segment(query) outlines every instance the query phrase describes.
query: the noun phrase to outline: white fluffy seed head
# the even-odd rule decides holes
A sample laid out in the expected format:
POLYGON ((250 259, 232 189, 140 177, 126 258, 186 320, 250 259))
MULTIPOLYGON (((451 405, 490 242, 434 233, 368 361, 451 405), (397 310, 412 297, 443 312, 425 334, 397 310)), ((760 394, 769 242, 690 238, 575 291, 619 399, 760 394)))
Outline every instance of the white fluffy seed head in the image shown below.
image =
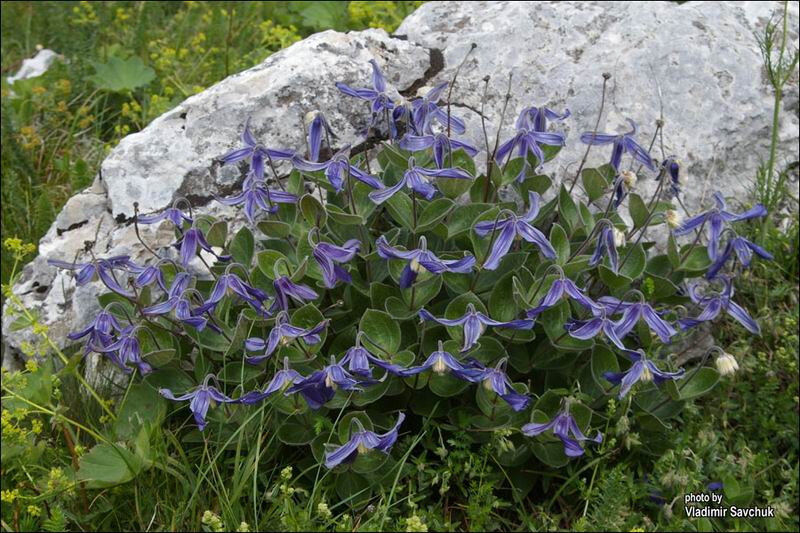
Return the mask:
POLYGON ((648 383, 652 381, 653 379, 653 375, 651 371, 647 365, 645 364, 643 367, 642 373, 640 379, 641 382, 648 383))
POLYGON ((621 175, 626 188, 630 190, 634 188, 638 180, 637 175, 633 172, 628 170, 622 172, 621 175))
POLYGON ((720 375, 725 376, 734 374, 739 368, 738 363, 734 356, 726 352, 724 352, 717 357, 715 363, 720 375))
POLYGON ((665 212, 665 218, 668 225, 672 228, 676 228, 681 225, 682 221, 682 216, 678 211, 670 209, 665 212))
POLYGON ((315 110, 311 111, 306 114, 304 120, 306 125, 309 126, 319 113, 319 111, 315 110))
POLYGON ((418 89, 416 95, 417 97, 424 98, 432 89, 432 87, 428 86, 423 86, 418 89))

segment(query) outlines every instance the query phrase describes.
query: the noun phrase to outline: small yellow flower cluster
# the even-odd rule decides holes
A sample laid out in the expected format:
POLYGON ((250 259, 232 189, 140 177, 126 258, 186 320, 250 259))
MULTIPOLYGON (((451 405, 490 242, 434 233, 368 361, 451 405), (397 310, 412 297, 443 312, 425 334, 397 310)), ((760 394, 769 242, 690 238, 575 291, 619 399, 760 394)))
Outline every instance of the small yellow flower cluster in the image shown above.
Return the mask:
POLYGON ((0 493, 0 501, 10 504, 14 503, 14 501, 18 498, 20 494, 18 489, 11 490, 2 490, 0 493))
POLYGON ((23 148, 27 150, 32 150, 38 147, 42 144, 42 140, 33 126, 23 126, 19 132, 20 142, 23 148))
POLYGON ((29 243, 25 243, 19 238, 12 237, 4 239, 3 245, 7 250, 11 252, 16 260, 21 260, 26 256, 35 252, 37 248, 35 244, 29 243))
POLYGON ((81 1, 78 6, 73 8, 73 13, 75 16, 71 21, 71 23, 79 26, 98 25, 98 19, 92 3, 87 1, 81 1))
POLYGON ((317 514, 324 520, 330 520, 332 517, 332 512, 329 507, 327 503, 323 501, 317 505, 317 514))
POLYGON ((261 44, 271 51, 276 51, 286 47, 300 40, 301 38, 296 27, 292 25, 287 26, 277 25, 271 20, 264 20, 259 25, 259 31, 262 33, 261 44))
POLYGON ((405 519, 406 523, 406 532, 427 532, 428 530, 427 526, 424 522, 418 515, 415 514, 410 517, 405 519))
POLYGON ((203 515, 201 519, 202 524, 209 528, 212 531, 216 533, 223 532, 224 530, 224 525, 222 521, 218 515, 210 510, 206 510, 203 515))

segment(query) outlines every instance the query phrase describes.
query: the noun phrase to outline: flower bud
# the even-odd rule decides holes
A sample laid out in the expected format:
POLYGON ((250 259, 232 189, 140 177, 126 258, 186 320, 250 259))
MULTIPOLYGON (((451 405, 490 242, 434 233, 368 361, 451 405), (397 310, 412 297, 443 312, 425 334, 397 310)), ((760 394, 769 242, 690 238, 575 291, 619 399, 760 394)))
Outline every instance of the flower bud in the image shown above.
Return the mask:
POLYGON ((739 368, 738 363, 734 356, 726 352, 724 352, 717 356, 715 363, 720 375, 725 376, 734 374, 739 368))
POLYGON ((626 244, 626 235, 624 231, 620 230, 615 227, 613 230, 614 243, 615 247, 620 248, 626 244))
POLYGON ((634 188, 638 180, 637 176, 634 172, 630 171, 623 171, 621 174, 624 184, 629 191, 634 188))

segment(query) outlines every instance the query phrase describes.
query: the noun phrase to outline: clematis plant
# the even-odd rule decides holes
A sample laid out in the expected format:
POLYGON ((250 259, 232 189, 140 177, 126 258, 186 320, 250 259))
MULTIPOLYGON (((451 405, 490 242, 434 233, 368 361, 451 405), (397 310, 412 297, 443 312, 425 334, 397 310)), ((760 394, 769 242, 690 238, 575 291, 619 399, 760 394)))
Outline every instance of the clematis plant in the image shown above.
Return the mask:
MULTIPOLYGON (((500 481, 513 484, 528 471, 544 471, 550 480, 563 478, 567 460, 582 461, 587 442, 602 443, 599 427, 625 428, 636 420, 637 445, 645 455, 663 453, 663 432, 650 429, 681 425, 680 411, 699 394, 716 394, 715 383, 734 372, 743 358, 725 355, 686 362, 686 371, 666 368, 700 323, 712 323, 725 313, 744 326, 741 335, 759 334, 759 325, 744 306, 733 302, 735 275, 756 255, 767 259, 771 254, 749 235, 747 221, 767 214, 761 205, 739 213, 715 193, 715 208, 680 221, 673 201, 687 187, 677 157, 663 155, 660 169, 636 138, 636 124, 622 134, 587 132, 579 138, 591 148, 611 147, 610 164, 578 172, 591 203, 573 193, 574 178, 546 165, 569 140, 559 125, 569 119, 573 129, 599 123, 596 117, 571 115, 538 105, 521 108, 510 139, 493 143, 451 113, 444 80, 413 98, 410 86, 394 91, 373 59, 366 89, 338 83, 337 98, 367 101, 347 123, 370 123, 367 138, 352 147, 337 141, 338 114, 316 109, 296 132, 282 123, 281 138, 298 140, 291 149, 275 150, 258 143, 250 127, 275 135, 277 125, 243 122, 240 147, 218 157, 224 164, 249 163, 243 184, 218 202, 234 207, 234 218, 213 217, 214 209, 180 200, 135 218, 132 230, 140 242, 101 253, 106 243, 88 243, 84 249, 47 257, 52 265, 75 273, 75 283, 63 283, 63 297, 84 303, 90 290, 102 289, 99 306, 68 336, 121 380, 147 380, 135 395, 158 394, 177 402, 187 402, 197 427, 210 433, 204 444, 226 442, 235 433, 261 447, 262 457, 301 457, 304 465, 327 467, 338 492, 354 486, 389 495, 395 486, 413 486, 413 469, 401 468, 409 452, 435 455, 456 429, 466 429, 476 448, 499 440, 504 446, 491 459, 516 475, 500 481), (658 188, 649 200, 627 195, 637 176, 623 168, 623 158, 659 174, 658 188), (147 243, 139 226, 168 220, 175 237, 147 243), (230 427, 205 427, 209 408, 229 403, 230 427), (397 422, 384 434, 371 429, 391 425, 386 413, 397 413, 397 422), (632 400, 635 383, 650 385, 632 400), (629 217, 635 223, 624 233, 618 230, 629 217), (380 453, 394 456, 384 469, 380 453), (478 170, 475 159, 488 163, 485 173, 478 170), (627 401, 610 406, 613 393, 627 401), (268 185, 264 175, 267 164, 273 172, 268 185), (184 394, 194 378, 203 382, 184 394), (208 268, 196 268, 197 253, 208 268), (411 436, 398 435, 403 422, 411 436)), ((183 403, 165 421, 183 432, 183 403)), ((480 114, 497 129, 511 118, 480 114)), ((196 439, 178 437, 188 447, 196 439)), ((350 494, 348 506, 361 500, 350 494)))

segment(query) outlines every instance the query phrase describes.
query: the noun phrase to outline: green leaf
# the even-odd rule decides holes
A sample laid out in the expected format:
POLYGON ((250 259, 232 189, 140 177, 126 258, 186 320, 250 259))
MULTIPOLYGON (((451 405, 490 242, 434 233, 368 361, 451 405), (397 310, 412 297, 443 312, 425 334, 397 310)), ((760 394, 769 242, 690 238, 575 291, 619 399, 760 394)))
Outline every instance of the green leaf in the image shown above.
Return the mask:
POLYGON ((447 198, 439 198, 429 203, 424 209, 418 219, 417 228, 418 233, 430 230, 451 212, 455 205, 453 201, 447 198))
MULTIPOLYGON (((408 229, 413 230, 414 226, 413 204, 412 199, 401 191, 393 196, 388 200, 384 204, 387 210, 390 214, 399 224, 408 229)), ((421 208, 419 199, 417 199, 417 214, 419 215, 421 208)))
POLYGON ((234 237, 229 246, 229 251, 232 256, 234 261, 239 263, 249 268, 254 254, 255 246, 254 238, 252 233, 247 227, 242 227, 234 237))
POLYGON ((363 315, 359 325, 359 329, 366 334, 363 341, 366 346, 377 346, 377 352, 385 354, 385 353, 394 354, 400 349, 401 341, 401 335, 400 328, 396 321, 388 314, 382 311, 372 309, 368 309, 363 315))
POLYGON ((364 221, 361 216, 348 213, 344 211, 340 208, 334 205, 329 203, 326 208, 329 217, 334 221, 340 224, 349 226, 350 225, 363 225, 364 221))
POLYGON ((616 355, 607 347, 600 344, 596 344, 593 350, 590 364, 592 376, 596 384, 603 390, 607 390, 611 384, 602 376, 606 372, 620 372, 620 367, 616 355))
POLYGON ((493 205, 480 203, 474 204, 460 205, 456 206, 451 215, 448 221, 447 226, 448 233, 447 238, 451 239, 467 231, 471 231, 477 218, 487 211, 493 208, 493 205))
POLYGON ((569 228, 570 232, 574 234, 575 230, 582 226, 582 220, 579 212, 573 200, 565 187, 562 185, 560 190, 558 199, 559 219, 565 222, 569 228))
POLYGON ((227 222, 223 221, 216 221, 206 233, 206 239, 211 246, 224 247, 227 239, 228 227, 227 222))
POLYGON ((275 220, 266 220, 258 223, 257 227, 266 236, 274 238, 284 238, 290 235, 292 231, 292 227, 287 223, 275 220))
POLYGON ((115 92, 127 92, 150 83, 156 76, 154 70, 144 64, 140 57, 134 56, 127 59, 123 59, 116 57, 111 57, 106 63, 92 62, 96 74, 87 77, 100 89, 115 92))
POLYGON ((682 400, 689 400, 703 395, 707 393, 716 386, 720 378, 719 374, 715 369, 708 367, 702 367, 694 374, 689 374, 685 379, 685 383, 679 383, 680 396, 682 400))
POLYGON ((257 253, 257 264, 258 268, 265 276, 271 280, 275 279, 275 264, 280 261, 282 265, 282 271, 278 274, 289 274, 285 267, 286 257, 281 253, 275 250, 265 250, 257 253))
MULTIPOLYGON (((293 313, 290 320, 290 324, 306 329, 310 329, 315 327, 325 319, 322 314, 313 303, 308 303, 293 313)), ((320 351, 325 342, 327 334, 327 328, 318 334, 321 340, 318 343, 309 345, 303 344, 309 352, 316 353, 320 351)))
POLYGON ((156 389, 144 383, 138 383, 131 386, 117 415, 117 419, 114 426, 116 435, 123 439, 129 439, 139 432, 145 422, 151 423, 153 427, 158 427, 166 415, 167 409, 166 402, 156 389))
POLYGON ((588 196, 589 202, 592 203, 596 200, 604 195, 608 186, 608 183, 605 177, 598 169, 592 168, 582 170, 582 179, 584 188, 588 196))
POLYGON ((318 227, 324 227, 327 222, 327 213, 325 209, 317 198, 310 194, 304 194, 299 201, 299 207, 304 218, 310 225, 318 227))
POLYGON ((571 251, 569 239, 565 231, 558 223, 554 223, 552 226, 549 239, 555 250, 557 255, 556 262, 560 265, 565 265, 569 259, 571 251))
POLYGON ((677 269, 680 265, 681 261, 681 257, 678 248, 674 235, 670 232, 667 242, 667 254, 670 263, 673 269, 677 269))
POLYGON ((303 423, 287 420, 280 424, 277 433, 277 438, 282 442, 291 446, 299 446, 306 445, 312 442, 316 436, 313 427, 303 423))
POLYGON ((649 212, 645 203, 639 195, 635 193, 631 193, 629 196, 629 212, 634 225, 634 230, 643 227, 649 216, 649 212))
POLYGON ((87 488, 106 488, 122 484, 132 480, 140 473, 143 467, 143 460, 135 455, 126 448, 118 444, 98 444, 80 459, 80 467, 77 473, 78 480, 86 482, 87 488))

